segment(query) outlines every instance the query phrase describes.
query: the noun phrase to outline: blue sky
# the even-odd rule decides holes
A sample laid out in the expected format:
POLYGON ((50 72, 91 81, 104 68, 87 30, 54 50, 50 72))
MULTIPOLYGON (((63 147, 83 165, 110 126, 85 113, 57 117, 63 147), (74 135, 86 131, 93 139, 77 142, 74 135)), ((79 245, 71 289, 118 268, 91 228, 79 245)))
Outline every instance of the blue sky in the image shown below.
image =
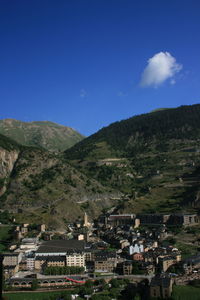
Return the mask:
POLYGON ((0 0, 0 89, 1 113, 0 118, 15 118, 23 121, 48 120, 72 127, 84 134, 88 135, 115 121, 123 119, 161 107, 171 107, 200 103, 200 0, 175 0, 171 1, 153 0, 58 0, 0 0))

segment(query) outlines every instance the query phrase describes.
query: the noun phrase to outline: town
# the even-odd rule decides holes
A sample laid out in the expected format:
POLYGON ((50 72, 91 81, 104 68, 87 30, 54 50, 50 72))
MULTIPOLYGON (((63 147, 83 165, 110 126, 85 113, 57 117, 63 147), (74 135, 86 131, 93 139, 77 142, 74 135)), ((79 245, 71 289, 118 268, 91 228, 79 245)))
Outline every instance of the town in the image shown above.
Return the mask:
MULTIPOLYGON (((43 224, 16 224, 15 219, 11 220, 14 224, 13 239, 8 246, 8 250, 2 254, 2 260, 4 283, 4 292, 35 289, 71 289, 71 299, 83 299, 91 299, 103 299, 93 297, 101 294, 107 284, 108 290, 118 286, 121 293, 125 285, 124 293, 131 291, 131 295, 121 299, 134 299, 133 295, 137 295, 137 299, 170 298, 175 286, 198 285, 200 281, 200 255, 185 255, 175 244, 174 240, 178 231, 194 231, 199 225, 200 219, 197 214, 182 213, 176 214, 115 214, 112 212, 100 215, 98 219, 90 221, 86 212, 81 221, 67 224, 65 232, 51 231, 43 224), (84 285, 90 289, 81 289, 84 285)), ((109 299, 118 299, 116 294, 109 299)))

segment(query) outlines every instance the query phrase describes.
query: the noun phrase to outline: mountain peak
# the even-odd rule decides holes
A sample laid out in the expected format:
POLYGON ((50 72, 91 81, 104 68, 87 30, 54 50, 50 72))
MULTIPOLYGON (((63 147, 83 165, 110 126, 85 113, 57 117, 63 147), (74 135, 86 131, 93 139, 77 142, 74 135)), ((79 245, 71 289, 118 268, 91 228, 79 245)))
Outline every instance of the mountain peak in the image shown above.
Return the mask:
POLYGON ((55 152, 63 151, 69 148, 84 138, 85 137, 72 128, 49 121, 37 121, 25 122, 10 118, 0 120, 0 133, 10 138, 23 145, 41 147, 47 150, 55 152))

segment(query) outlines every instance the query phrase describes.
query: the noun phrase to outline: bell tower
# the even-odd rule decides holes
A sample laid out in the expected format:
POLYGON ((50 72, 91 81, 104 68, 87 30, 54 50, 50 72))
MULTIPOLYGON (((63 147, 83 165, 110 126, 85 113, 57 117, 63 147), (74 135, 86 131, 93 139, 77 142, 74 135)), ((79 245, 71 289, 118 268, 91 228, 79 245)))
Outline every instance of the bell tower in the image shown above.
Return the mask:
POLYGON ((88 227, 89 223, 88 222, 88 216, 86 212, 84 214, 84 224, 83 225, 84 227, 88 227))

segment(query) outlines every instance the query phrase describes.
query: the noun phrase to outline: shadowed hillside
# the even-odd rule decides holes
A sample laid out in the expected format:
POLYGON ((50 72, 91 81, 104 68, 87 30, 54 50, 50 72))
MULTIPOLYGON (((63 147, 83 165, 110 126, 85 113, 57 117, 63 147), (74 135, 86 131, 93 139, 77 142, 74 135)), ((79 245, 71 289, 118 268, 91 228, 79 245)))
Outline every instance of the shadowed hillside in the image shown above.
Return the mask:
POLYGON ((82 141, 70 149, 65 152, 65 157, 71 160, 75 167, 78 165, 80 170, 105 185, 119 190, 129 196, 129 200, 121 204, 121 211, 144 211, 151 212, 160 211, 164 212, 171 211, 177 211, 189 209, 198 209, 199 205, 199 180, 200 152, 200 105, 194 105, 192 106, 184 106, 174 109, 168 109, 157 111, 151 113, 133 117, 129 119, 114 123, 82 141), (193 180, 187 179, 194 173, 193 180))
POLYGON ((183 106, 175 109, 167 109, 137 116, 118 122, 116 122, 104 128, 77 144, 73 147, 66 151, 66 157, 72 159, 102 158, 115 157, 131 157, 138 153, 144 153, 150 151, 157 152, 162 151, 166 151, 171 148, 175 147, 175 140, 179 141, 183 141, 187 139, 191 141, 196 140, 200 138, 200 105, 187 106, 183 106))

